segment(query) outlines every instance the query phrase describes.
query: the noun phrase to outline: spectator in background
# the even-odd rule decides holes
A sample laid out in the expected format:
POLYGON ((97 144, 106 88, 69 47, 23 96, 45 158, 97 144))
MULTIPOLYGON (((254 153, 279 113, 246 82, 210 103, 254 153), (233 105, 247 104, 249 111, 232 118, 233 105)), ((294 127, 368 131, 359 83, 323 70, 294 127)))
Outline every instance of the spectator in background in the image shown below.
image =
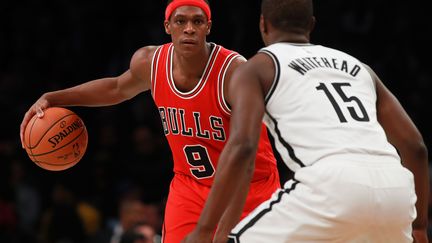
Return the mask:
POLYGON ((157 235, 152 226, 149 225, 144 223, 139 223, 123 233, 120 240, 120 243, 159 243, 160 241, 160 236, 157 235))
MULTIPOLYGON (((135 225, 147 222, 146 221, 146 208, 143 202, 137 198, 132 197, 125 197, 122 198, 119 204, 118 218, 113 225, 108 225, 107 228, 98 233, 90 242, 93 243, 119 243, 122 235, 125 232, 132 229, 135 225)), ((154 232, 156 230, 152 228, 154 232)))
POLYGON ((163 206, 161 203, 149 202, 145 202, 144 205, 144 210, 145 220, 144 222, 148 225, 153 228, 157 235, 160 235, 162 231, 163 219, 163 214, 162 210, 163 206))
POLYGON ((12 199, 11 191, 3 185, 0 189, 0 242, 11 242, 16 236, 15 234, 17 226, 17 217, 14 209, 14 205, 12 199))
POLYGON ((52 195, 53 205, 43 212, 41 221, 39 238, 41 243, 59 243, 63 242, 74 243, 83 243, 86 237, 83 221, 79 214, 77 200, 75 194, 66 183, 58 183, 53 187, 52 195))
POLYGON ((82 221, 86 238, 88 238, 92 237, 100 230, 102 217, 100 210, 93 205, 83 200, 79 200, 77 206, 77 211, 82 221))
POLYGON ((167 194, 167 189, 169 186, 170 178, 172 178, 172 163, 166 163, 170 160, 167 156, 171 156, 171 152, 163 150, 164 147, 161 146, 159 141, 160 137, 156 136, 154 131, 148 125, 139 125, 132 130, 131 137, 132 145, 125 154, 126 154, 125 160, 126 160, 128 164, 125 168, 124 176, 131 180, 138 185, 145 189, 145 202, 158 200, 167 194))
POLYGON ((21 235, 26 235, 24 236, 30 237, 34 235, 35 227, 38 220, 40 216, 41 205, 41 201, 39 192, 36 187, 35 183, 31 183, 32 179, 28 177, 26 169, 27 169, 21 161, 14 161, 11 163, 10 174, 10 183, 15 193, 15 208, 18 219, 18 227, 21 235))

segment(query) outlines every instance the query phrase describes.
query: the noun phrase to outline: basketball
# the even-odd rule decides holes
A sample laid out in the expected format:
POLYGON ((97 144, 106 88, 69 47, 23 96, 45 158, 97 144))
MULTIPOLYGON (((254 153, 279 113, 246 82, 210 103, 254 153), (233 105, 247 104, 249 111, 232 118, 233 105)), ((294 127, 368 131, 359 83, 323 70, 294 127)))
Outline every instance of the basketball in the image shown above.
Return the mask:
POLYGON ((58 171, 65 170, 73 166, 79 162, 83 156, 87 148, 88 140, 88 136, 86 128, 79 116, 69 109, 57 107, 51 107, 44 110, 44 116, 40 118, 34 115, 26 127, 24 133, 24 143, 26 151, 31 160, 41 168, 52 171, 58 171))

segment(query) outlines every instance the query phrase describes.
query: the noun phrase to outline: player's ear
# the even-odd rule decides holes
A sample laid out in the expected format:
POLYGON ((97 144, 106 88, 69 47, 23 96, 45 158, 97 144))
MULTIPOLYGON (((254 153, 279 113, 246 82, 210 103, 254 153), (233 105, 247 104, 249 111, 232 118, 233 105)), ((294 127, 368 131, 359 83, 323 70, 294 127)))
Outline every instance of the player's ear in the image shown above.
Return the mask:
POLYGON ((267 29, 266 22, 263 15, 261 13, 260 17, 260 21, 259 24, 260 30, 262 34, 267 33, 267 29))
POLYGON ((316 22, 316 19, 313 15, 310 21, 309 28, 310 32, 312 32, 314 30, 316 22))
POLYGON ((307 38, 310 39, 311 32, 314 30, 315 25, 316 21, 314 16, 313 15, 310 19, 310 20, 308 24, 307 34, 307 38))
POLYGON ((212 22, 210 19, 207 24, 207 35, 209 35, 211 31, 212 23, 212 22))
POLYGON ((170 27, 169 20, 165 20, 164 23, 165 32, 169 35, 171 35, 170 27))

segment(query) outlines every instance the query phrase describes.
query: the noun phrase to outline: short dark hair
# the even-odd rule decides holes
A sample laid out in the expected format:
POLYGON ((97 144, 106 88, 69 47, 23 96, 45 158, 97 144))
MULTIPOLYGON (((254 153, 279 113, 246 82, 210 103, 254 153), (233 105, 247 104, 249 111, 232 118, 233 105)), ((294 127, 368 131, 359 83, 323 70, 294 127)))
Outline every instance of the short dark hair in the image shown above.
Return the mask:
POLYGON ((265 19, 268 21, 276 28, 283 31, 307 31, 311 20, 313 16, 313 5, 312 0, 262 0, 261 12, 265 19))

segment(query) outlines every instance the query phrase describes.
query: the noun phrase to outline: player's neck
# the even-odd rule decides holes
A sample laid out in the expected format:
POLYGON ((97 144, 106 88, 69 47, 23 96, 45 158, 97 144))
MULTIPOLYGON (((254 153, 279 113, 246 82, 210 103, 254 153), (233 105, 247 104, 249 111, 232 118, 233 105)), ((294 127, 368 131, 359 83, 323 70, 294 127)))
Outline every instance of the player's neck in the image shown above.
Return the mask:
POLYGON ((211 43, 206 43, 204 48, 199 51, 195 53, 186 53, 176 52, 174 48, 173 72, 174 71, 177 73, 178 70, 182 74, 181 76, 192 78, 200 78, 203 73, 209 58, 211 51, 211 43))
POLYGON ((304 34, 296 33, 290 33, 276 32, 276 33, 270 36, 269 39, 269 45, 272 44, 281 42, 298 43, 302 43, 302 44, 311 42, 310 41, 309 36, 304 34))

